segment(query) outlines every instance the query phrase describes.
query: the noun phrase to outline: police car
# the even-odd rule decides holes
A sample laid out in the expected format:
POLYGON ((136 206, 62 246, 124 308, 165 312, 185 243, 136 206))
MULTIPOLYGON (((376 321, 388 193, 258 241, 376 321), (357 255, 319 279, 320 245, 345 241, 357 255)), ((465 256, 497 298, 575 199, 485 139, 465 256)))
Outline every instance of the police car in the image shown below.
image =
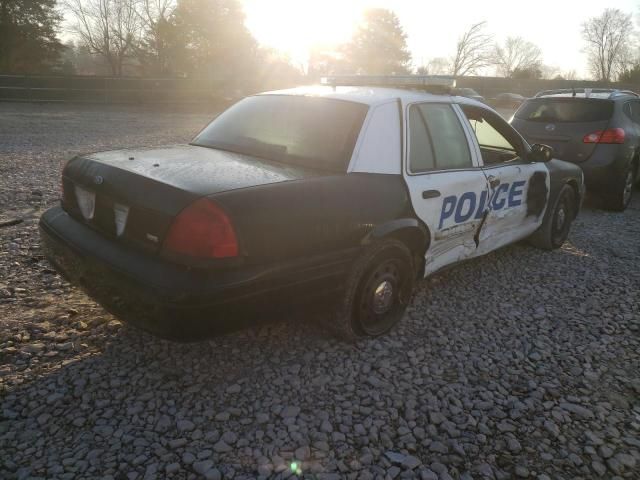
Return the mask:
POLYGON ((552 158, 550 147, 529 144, 490 107, 471 99, 448 95, 454 81, 439 77, 348 77, 324 78, 324 85, 265 93, 245 98, 218 116, 187 145, 112 151, 78 156, 69 161, 62 172, 62 204, 44 212, 40 223, 43 249, 54 266, 120 318, 163 337, 194 339, 222 329, 233 328, 273 307, 315 300, 338 302, 326 322, 345 339, 384 334, 401 319, 417 279, 449 266, 526 238, 542 248, 553 249, 563 245, 584 196, 583 176, 579 167, 552 158))

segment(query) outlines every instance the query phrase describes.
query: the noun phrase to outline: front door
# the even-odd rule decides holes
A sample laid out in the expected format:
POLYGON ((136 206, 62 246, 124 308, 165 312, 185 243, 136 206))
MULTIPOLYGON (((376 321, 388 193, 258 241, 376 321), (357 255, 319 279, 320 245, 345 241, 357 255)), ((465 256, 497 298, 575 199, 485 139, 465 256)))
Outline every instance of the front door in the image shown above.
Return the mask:
POLYGON ((407 106, 407 159, 405 167, 405 176, 414 209, 417 215, 428 227, 431 233, 431 243, 426 256, 425 275, 432 273, 447 265, 466 259, 475 254, 476 248, 475 234, 481 223, 488 197, 488 190, 486 178, 479 165, 476 154, 470 145, 458 114, 450 104, 440 103, 418 103, 407 106))
POLYGON ((487 217, 478 236, 479 242, 478 255, 482 254, 526 237, 535 231, 541 224, 549 196, 549 174, 545 163, 531 162, 526 159, 526 149, 521 137, 498 115, 481 107, 462 106, 462 110, 466 116, 475 135, 477 143, 476 147, 480 153, 483 164, 483 171, 490 186, 490 198, 487 217))

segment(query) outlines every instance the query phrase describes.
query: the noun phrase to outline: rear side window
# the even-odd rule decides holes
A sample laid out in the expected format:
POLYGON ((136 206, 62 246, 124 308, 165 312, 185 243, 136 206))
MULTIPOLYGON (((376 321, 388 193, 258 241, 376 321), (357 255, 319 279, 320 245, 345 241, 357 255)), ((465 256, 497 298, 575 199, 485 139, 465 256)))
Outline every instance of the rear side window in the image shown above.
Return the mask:
POLYGON ((411 172, 418 173, 433 170, 442 170, 468 168, 472 166, 472 162, 467 140, 459 120, 450 105, 446 104, 427 103, 411 106, 409 112, 409 164, 411 172))
POLYGON ((610 119, 613 113, 614 104, 611 100, 575 98, 541 98, 527 101, 523 105, 514 116, 520 120, 559 123, 567 122, 582 123, 604 121, 610 119))

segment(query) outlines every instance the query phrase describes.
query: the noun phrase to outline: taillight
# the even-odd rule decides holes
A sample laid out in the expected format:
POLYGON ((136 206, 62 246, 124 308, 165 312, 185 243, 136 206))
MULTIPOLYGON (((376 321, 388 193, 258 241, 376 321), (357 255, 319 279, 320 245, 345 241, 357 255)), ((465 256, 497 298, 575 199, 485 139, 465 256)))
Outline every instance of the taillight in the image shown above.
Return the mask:
POLYGON ((206 199, 202 199, 195 202, 180 212, 173 222, 163 244, 163 251, 167 253, 203 258, 225 258, 238 256, 239 248, 234 228, 225 212, 215 203, 206 199))
POLYGON ((622 144, 625 140, 625 133, 624 129, 620 128, 611 128, 613 129, 601 130, 597 131, 584 136, 583 143, 617 144, 622 144))

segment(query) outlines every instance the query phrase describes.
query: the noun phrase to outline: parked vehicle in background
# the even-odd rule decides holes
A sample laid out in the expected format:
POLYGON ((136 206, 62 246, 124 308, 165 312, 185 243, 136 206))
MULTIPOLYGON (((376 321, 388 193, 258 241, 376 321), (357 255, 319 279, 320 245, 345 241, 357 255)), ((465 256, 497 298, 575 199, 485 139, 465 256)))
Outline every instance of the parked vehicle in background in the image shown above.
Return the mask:
POLYGON ((238 102, 213 120, 189 145, 119 150, 78 156, 68 162, 62 173, 63 201, 43 214, 40 222, 43 248, 53 265, 121 318, 164 337, 201 338, 215 326, 237 324, 237 318, 247 313, 255 315, 282 303, 337 300, 337 309, 326 321, 345 339, 384 334, 402 318, 416 279, 526 238, 543 249, 560 248, 584 198, 583 175, 577 166, 551 158, 551 148, 528 144, 499 114, 475 100, 440 93, 448 86, 441 78, 348 76, 328 79, 329 84, 255 95, 238 102))
POLYGON ((497 95, 492 101, 492 105, 497 108, 518 108, 527 98, 519 94, 513 93, 502 93, 497 95))
POLYGON ((486 104, 485 98, 473 89, 471 88, 457 88, 453 90, 453 94, 464 97, 469 98, 486 104))
POLYGON ((584 172, 587 189, 602 197, 607 208, 617 211, 625 210, 631 199, 633 188, 638 179, 640 151, 640 99, 635 92, 610 89, 563 89, 539 92, 535 97, 526 101, 515 113, 511 123, 528 141, 546 144, 554 148, 555 157, 580 165, 584 172))

